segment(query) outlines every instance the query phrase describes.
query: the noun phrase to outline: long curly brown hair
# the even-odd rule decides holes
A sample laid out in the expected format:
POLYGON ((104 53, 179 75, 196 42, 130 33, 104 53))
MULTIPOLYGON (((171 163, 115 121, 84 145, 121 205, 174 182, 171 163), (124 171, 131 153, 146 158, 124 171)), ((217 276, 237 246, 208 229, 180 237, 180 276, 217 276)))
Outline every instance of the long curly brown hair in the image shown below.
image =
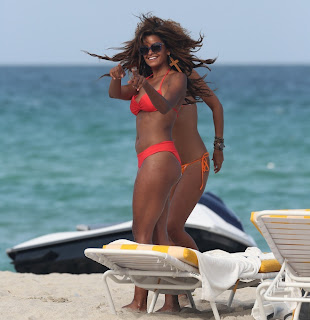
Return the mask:
MULTIPOLYGON (((170 52, 172 58, 179 61, 178 65, 182 71, 188 76, 187 86, 187 96, 191 96, 195 101, 186 100, 187 104, 201 101, 201 97, 210 95, 209 90, 199 84, 203 80, 205 76, 198 79, 191 79, 189 78, 194 68, 203 67, 210 69, 207 65, 214 63, 216 59, 206 59, 208 60, 199 59, 194 53, 198 51, 202 46, 203 39, 203 35, 200 35, 198 40, 193 40, 186 29, 182 28, 180 24, 172 20, 165 20, 150 14, 144 14, 139 17, 140 20, 135 31, 135 36, 132 40, 125 42, 123 47, 117 48, 120 52, 111 57, 106 55, 102 56, 84 51, 90 55, 105 60, 118 62, 122 65, 123 69, 129 71, 134 67, 138 67, 139 73, 145 77, 150 76, 152 72, 151 68, 147 65, 144 59, 139 53, 139 48, 143 45, 143 41, 146 36, 153 35, 157 35, 165 45, 170 52)), ((106 73, 105 75, 100 77, 109 76, 106 73)), ((173 65, 173 69, 177 70, 173 65)))

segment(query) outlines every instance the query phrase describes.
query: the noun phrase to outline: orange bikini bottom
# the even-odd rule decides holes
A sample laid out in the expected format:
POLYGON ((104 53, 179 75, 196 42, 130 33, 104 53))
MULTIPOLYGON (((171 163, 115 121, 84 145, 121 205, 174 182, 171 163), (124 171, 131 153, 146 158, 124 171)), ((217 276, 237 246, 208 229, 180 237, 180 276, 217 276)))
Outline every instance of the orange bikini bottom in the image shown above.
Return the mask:
POLYGON ((161 152, 171 152, 177 159, 180 163, 181 165, 181 160, 173 142, 174 141, 163 141, 163 142, 153 145, 149 147, 137 155, 138 159, 138 167, 140 168, 144 160, 148 157, 156 153, 161 152))
POLYGON ((209 170, 208 160, 209 154, 207 151, 206 153, 204 153, 202 157, 191 162, 187 164, 182 165, 182 174, 183 174, 187 167, 197 162, 201 161, 201 169, 202 183, 200 189, 201 191, 203 187, 203 176, 204 172, 208 172, 209 170))

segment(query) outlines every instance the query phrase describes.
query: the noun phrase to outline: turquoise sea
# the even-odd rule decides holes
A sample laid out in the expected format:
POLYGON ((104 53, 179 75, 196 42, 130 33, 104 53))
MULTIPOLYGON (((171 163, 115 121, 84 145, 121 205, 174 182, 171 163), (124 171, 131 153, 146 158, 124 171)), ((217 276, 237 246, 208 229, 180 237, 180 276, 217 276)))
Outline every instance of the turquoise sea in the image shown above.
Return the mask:
MULTIPOLYGON (((14 270, 4 250, 30 238, 54 232, 74 230, 77 224, 115 223, 131 219, 132 190, 137 168, 137 161, 134 149, 135 135, 135 117, 129 112, 129 102, 109 99, 107 91, 109 78, 97 81, 98 77, 108 71, 109 67, 99 64, 91 67, 0 67, 0 270, 14 270)), ((220 174, 210 173, 207 189, 220 197, 241 219, 247 232, 255 238, 261 249, 266 250, 266 244, 249 220, 251 211, 269 209, 310 208, 310 66, 219 66, 213 67, 207 78, 223 104, 225 115, 225 160, 220 174)), ((199 130, 207 146, 211 152, 214 133, 211 110, 205 105, 199 104, 199 130)))

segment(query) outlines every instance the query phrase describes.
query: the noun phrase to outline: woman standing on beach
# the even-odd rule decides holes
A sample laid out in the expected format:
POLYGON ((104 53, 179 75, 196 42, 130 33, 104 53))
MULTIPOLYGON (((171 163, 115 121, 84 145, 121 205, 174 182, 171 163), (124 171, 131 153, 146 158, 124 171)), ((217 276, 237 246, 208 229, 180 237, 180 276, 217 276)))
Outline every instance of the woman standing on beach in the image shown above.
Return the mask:
MULTIPOLYGON (((202 140, 197 128, 198 117, 196 104, 192 104, 182 106, 174 125, 172 134, 173 140, 180 156, 182 165, 182 176, 178 183, 173 189, 170 196, 171 199, 169 207, 169 213, 166 212, 167 223, 162 216, 162 227, 167 224, 169 237, 172 244, 198 250, 196 243, 185 230, 185 223, 204 191, 208 178, 210 165, 209 154, 202 140)), ((209 93, 208 97, 203 95, 202 100, 212 109, 215 134, 214 143, 214 149, 212 158, 214 166, 214 172, 218 173, 221 169, 224 158, 223 154, 224 144, 223 132, 224 128, 223 111, 222 105, 217 97, 204 81, 200 80, 200 85, 206 89, 209 93)), ((191 78, 200 78, 196 71, 193 71, 191 78)), ((162 242, 161 238, 158 242, 162 242)))
MULTIPOLYGON (((177 183, 181 176, 181 161, 172 139, 172 130, 173 126, 187 93, 195 99, 201 96, 207 96, 208 92, 198 85, 199 79, 187 79, 195 67, 207 67, 208 61, 199 59, 191 53, 202 46, 202 38, 196 41, 190 38, 186 31, 176 22, 155 17, 143 15, 137 27, 134 39, 126 43, 121 52, 110 58, 106 56, 90 55, 103 59, 121 63, 110 70, 111 81, 109 91, 109 97, 126 100, 131 100, 130 109, 136 117, 136 127, 137 131, 136 144, 136 149, 138 157, 138 170, 133 193, 133 233, 135 241, 142 243, 153 243, 155 232, 163 239, 157 226, 164 212, 168 209, 169 195, 173 186, 177 183), (178 57, 183 72, 172 70, 169 65, 172 57, 178 57), (133 75, 127 85, 121 85, 121 80, 125 75, 126 70, 132 70, 133 75)), ((137 310, 146 310, 146 290, 136 288, 134 300, 128 307, 137 310)), ((166 234, 166 225, 161 232, 166 234)), ((160 244, 170 244, 166 242, 160 244)))
MULTIPOLYGON (((210 167, 209 154, 199 134, 197 127, 198 116, 196 103, 190 105, 182 106, 177 119, 174 125, 172 137, 181 159, 182 167, 182 176, 178 183, 172 190, 170 197, 170 205, 157 224, 158 232, 156 241, 160 243, 168 240, 159 238, 164 235, 160 230, 167 225, 169 241, 170 245, 175 245, 199 250, 194 240, 185 230, 185 223, 204 191, 208 178, 210 167)), ((223 154, 224 142, 223 133, 224 125, 222 105, 217 97, 204 81, 201 81, 201 86, 205 87, 209 92, 209 96, 202 97, 203 101, 212 109, 215 134, 213 158, 214 172, 218 173, 221 169, 224 158, 223 154)), ((178 312, 180 308, 177 296, 166 295, 164 306, 158 311, 171 312, 178 312)), ((193 70, 192 77, 199 78, 199 75, 193 70)))

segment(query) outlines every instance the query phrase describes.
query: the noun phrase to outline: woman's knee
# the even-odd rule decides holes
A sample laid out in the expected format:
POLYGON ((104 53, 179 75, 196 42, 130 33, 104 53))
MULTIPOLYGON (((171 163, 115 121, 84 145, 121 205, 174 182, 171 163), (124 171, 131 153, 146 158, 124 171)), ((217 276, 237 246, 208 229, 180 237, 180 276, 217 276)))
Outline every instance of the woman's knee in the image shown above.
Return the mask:
POLYGON ((154 230, 145 226, 142 226, 138 224, 133 221, 132 230, 133 236, 135 241, 139 243, 151 244, 152 242, 153 234, 154 230))
POLYGON ((169 219, 167 225, 167 229, 168 235, 172 240, 176 238, 180 233, 184 232, 184 224, 182 223, 177 223, 179 222, 172 219, 169 219))
POLYGON ((163 231, 165 232, 158 233, 154 233, 153 238, 153 243, 157 245, 170 245, 170 243, 167 231, 163 231))

